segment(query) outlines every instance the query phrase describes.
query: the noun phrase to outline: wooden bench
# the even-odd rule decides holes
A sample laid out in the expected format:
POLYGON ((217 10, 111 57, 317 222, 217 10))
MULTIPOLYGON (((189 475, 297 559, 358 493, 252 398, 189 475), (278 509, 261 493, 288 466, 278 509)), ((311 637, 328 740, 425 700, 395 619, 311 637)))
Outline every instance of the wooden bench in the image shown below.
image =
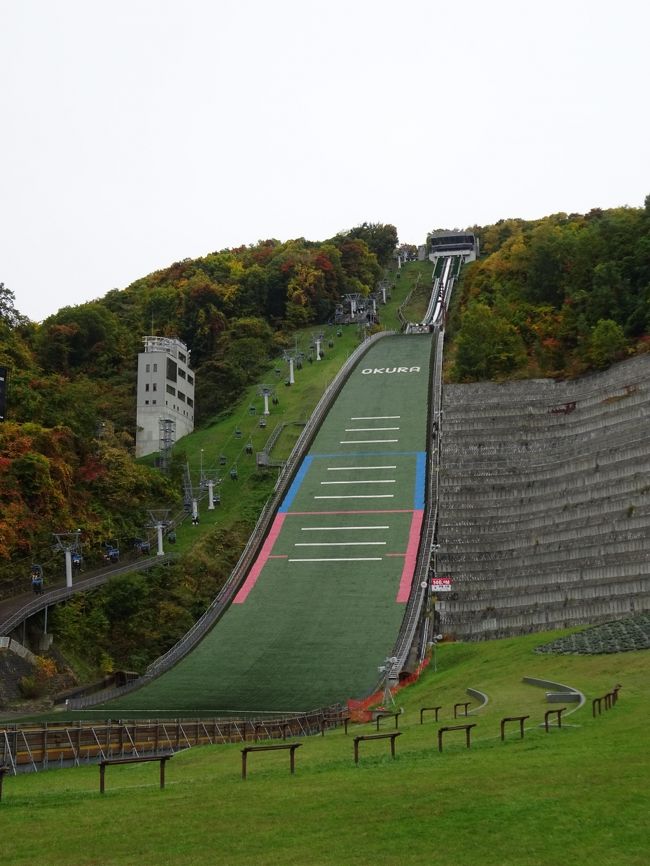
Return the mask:
POLYGON ((439 712, 442 708, 442 706, 433 706, 431 707, 424 707, 420 709, 420 724, 424 723, 423 722, 423 714, 427 711, 435 711, 435 721, 438 722, 438 716, 439 712))
POLYGON ((518 721, 520 726, 520 736, 522 740, 524 737, 524 721, 529 719, 529 715, 523 715, 521 716, 509 717, 505 717, 501 719, 500 727, 501 731, 501 740, 503 741, 505 738, 505 724, 508 722, 518 721))
POLYGON ((549 717, 554 714, 557 715, 557 724, 558 728, 561 728, 561 717, 562 713, 566 710, 566 707, 562 707, 557 709, 551 709, 545 712, 544 717, 544 723, 545 729, 548 734, 549 730, 549 717))
POLYGON ((103 794, 105 790, 105 770, 108 765, 120 765, 141 763, 157 761, 160 763, 160 788, 164 790, 165 784, 165 765, 167 761, 173 757, 174 753, 167 753, 160 755, 136 756, 113 758, 104 758, 99 762, 100 778, 100 793, 103 794))
POLYGON ((461 702, 454 704, 454 718, 457 718, 457 711, 459 707, 464 707, 464 716, 467 717, 468 713, 468 708, 472 702, 470 701, 466 702, 461 702))
POLYGON ((379 732, 379 726, 381 719, 388 718, 394 718, 395 722, 395 729, 399 728, 398 727, 398 720, 401 713, 399 712, 390 713, 384 712, 380 712, 375 715, 376 724, 376 728, 379 732))
POLYGON ((457 731, 464 730, 466 734, 466 747, 470 749, 470 742, 471 728, 476 727, 476 723, 471 723, 471 724, 447 726, 438 729, 438 746, 439 752, 442 752, 442 737, 443 733, 451 731, 457 731))
POLYGON ((254 746, 246 747, 241 750, 242 758, 242 779, 246 779, 247 775, 247 757, 249 752, 259 752, 279 750, 290 750, 290 770, 291 774, 295 774, 295 750, 303 744, 301 743, 294 743, 292 744, 283 744, 264 746, 254 746))
POLYGON ((359 742, 369 740, 390 739, 391 756, 395 759, 395 739, 399 736, 401 736, 401 732, 394 732, 390 733, 381 734, 361 735, 354 737, 354 756, 355 764, 358 764, 359 756, 359 742))
POLYGON ((7 766, 0 766, 0 802, 2 798, 2 786, 4 775, 11 773, 11 767, 7 766))

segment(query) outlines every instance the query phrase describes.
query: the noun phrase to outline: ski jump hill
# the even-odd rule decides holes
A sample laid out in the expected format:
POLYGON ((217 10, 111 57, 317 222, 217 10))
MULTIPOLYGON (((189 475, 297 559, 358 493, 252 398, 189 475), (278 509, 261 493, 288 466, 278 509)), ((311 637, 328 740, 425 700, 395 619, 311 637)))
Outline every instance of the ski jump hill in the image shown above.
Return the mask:
MULTIPOLYGON (((94 717, 102 713, 117 717, 201 716, 305 712, 372 693, 381 678, 378 669, 392 654, 412 592, 422 595, 415 573, 425 510, 433 349, 442 338, 435 332, 384 336, 373 343, 354 365, 296 470, 248 570, 215 626, 171 668, 106 703, 88 712, 94 717)), ((81 700, 75 709, 89 704, 81 700)))

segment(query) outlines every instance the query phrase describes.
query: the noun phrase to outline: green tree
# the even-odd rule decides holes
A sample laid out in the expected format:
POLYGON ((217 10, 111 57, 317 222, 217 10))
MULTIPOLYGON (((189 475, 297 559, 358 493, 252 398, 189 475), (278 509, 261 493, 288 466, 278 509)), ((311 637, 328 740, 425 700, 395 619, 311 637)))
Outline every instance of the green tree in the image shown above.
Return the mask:
POLYGON ((486 304, 474 303, 464 314, 460 331, 456 340, 455 373, 456 378, 461 381, 480 380, 507 375, 524 366, 526 362, 526 353, 522 338, 513 325, 490 309, 486 304))
POLYGON ((396 227, 390 224, 372 223, 365 222, 346 233, 347 237, 361 239, 375 255, 379 264, 385 267, 390 263, 398 244, 398 235, 396 227))
POLYGON ((2 282, 0 282, 0 322, 11 328, 15 328, 28 322, 27 318, 20 313, 15 307, 15 294, 2 282))
POLYGON ((622 358, 626 347, 626 341, 622 326, 610 319, 601 319, 594 327, 590 337, 589 350, 590 359, 596 368, 603 368, 622 358))

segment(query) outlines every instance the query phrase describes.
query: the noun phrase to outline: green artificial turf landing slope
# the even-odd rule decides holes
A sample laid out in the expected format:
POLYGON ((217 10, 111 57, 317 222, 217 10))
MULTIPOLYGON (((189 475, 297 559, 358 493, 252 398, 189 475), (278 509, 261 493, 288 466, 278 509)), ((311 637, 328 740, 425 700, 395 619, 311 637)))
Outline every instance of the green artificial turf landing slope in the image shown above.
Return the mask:
POLYGON ((183 661, 146 687, 107 705, 113 713, 140 715, 304 711, 369 693, 379 680, 378 668, 395 643, 409 590, 423 504, 427 409, 431 335, 386 337, 371 348, 355 368, 325 420, 284 501, 251 576, 221 621, 183 661))

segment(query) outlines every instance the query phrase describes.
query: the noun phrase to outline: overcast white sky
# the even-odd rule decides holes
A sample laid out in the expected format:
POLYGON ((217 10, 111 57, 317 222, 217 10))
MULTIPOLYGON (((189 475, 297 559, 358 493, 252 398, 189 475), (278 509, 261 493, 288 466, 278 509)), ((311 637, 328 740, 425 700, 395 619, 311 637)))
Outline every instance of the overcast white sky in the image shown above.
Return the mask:
POLYGON ((0 281, 15 293, 17 309, 37 322, 63 306, 85 302, 178 260, 269 237, 323 239, 366 220, 395 223, 402 242, 422 243, 431 228, 487 224, 506 217, 536 218, 559 211, 586 212, 592 207, 641 206, 650 189, 650 113, 648 109, 650 6, 645 0, 462 0, 176 0, 0 0, 0 281))

